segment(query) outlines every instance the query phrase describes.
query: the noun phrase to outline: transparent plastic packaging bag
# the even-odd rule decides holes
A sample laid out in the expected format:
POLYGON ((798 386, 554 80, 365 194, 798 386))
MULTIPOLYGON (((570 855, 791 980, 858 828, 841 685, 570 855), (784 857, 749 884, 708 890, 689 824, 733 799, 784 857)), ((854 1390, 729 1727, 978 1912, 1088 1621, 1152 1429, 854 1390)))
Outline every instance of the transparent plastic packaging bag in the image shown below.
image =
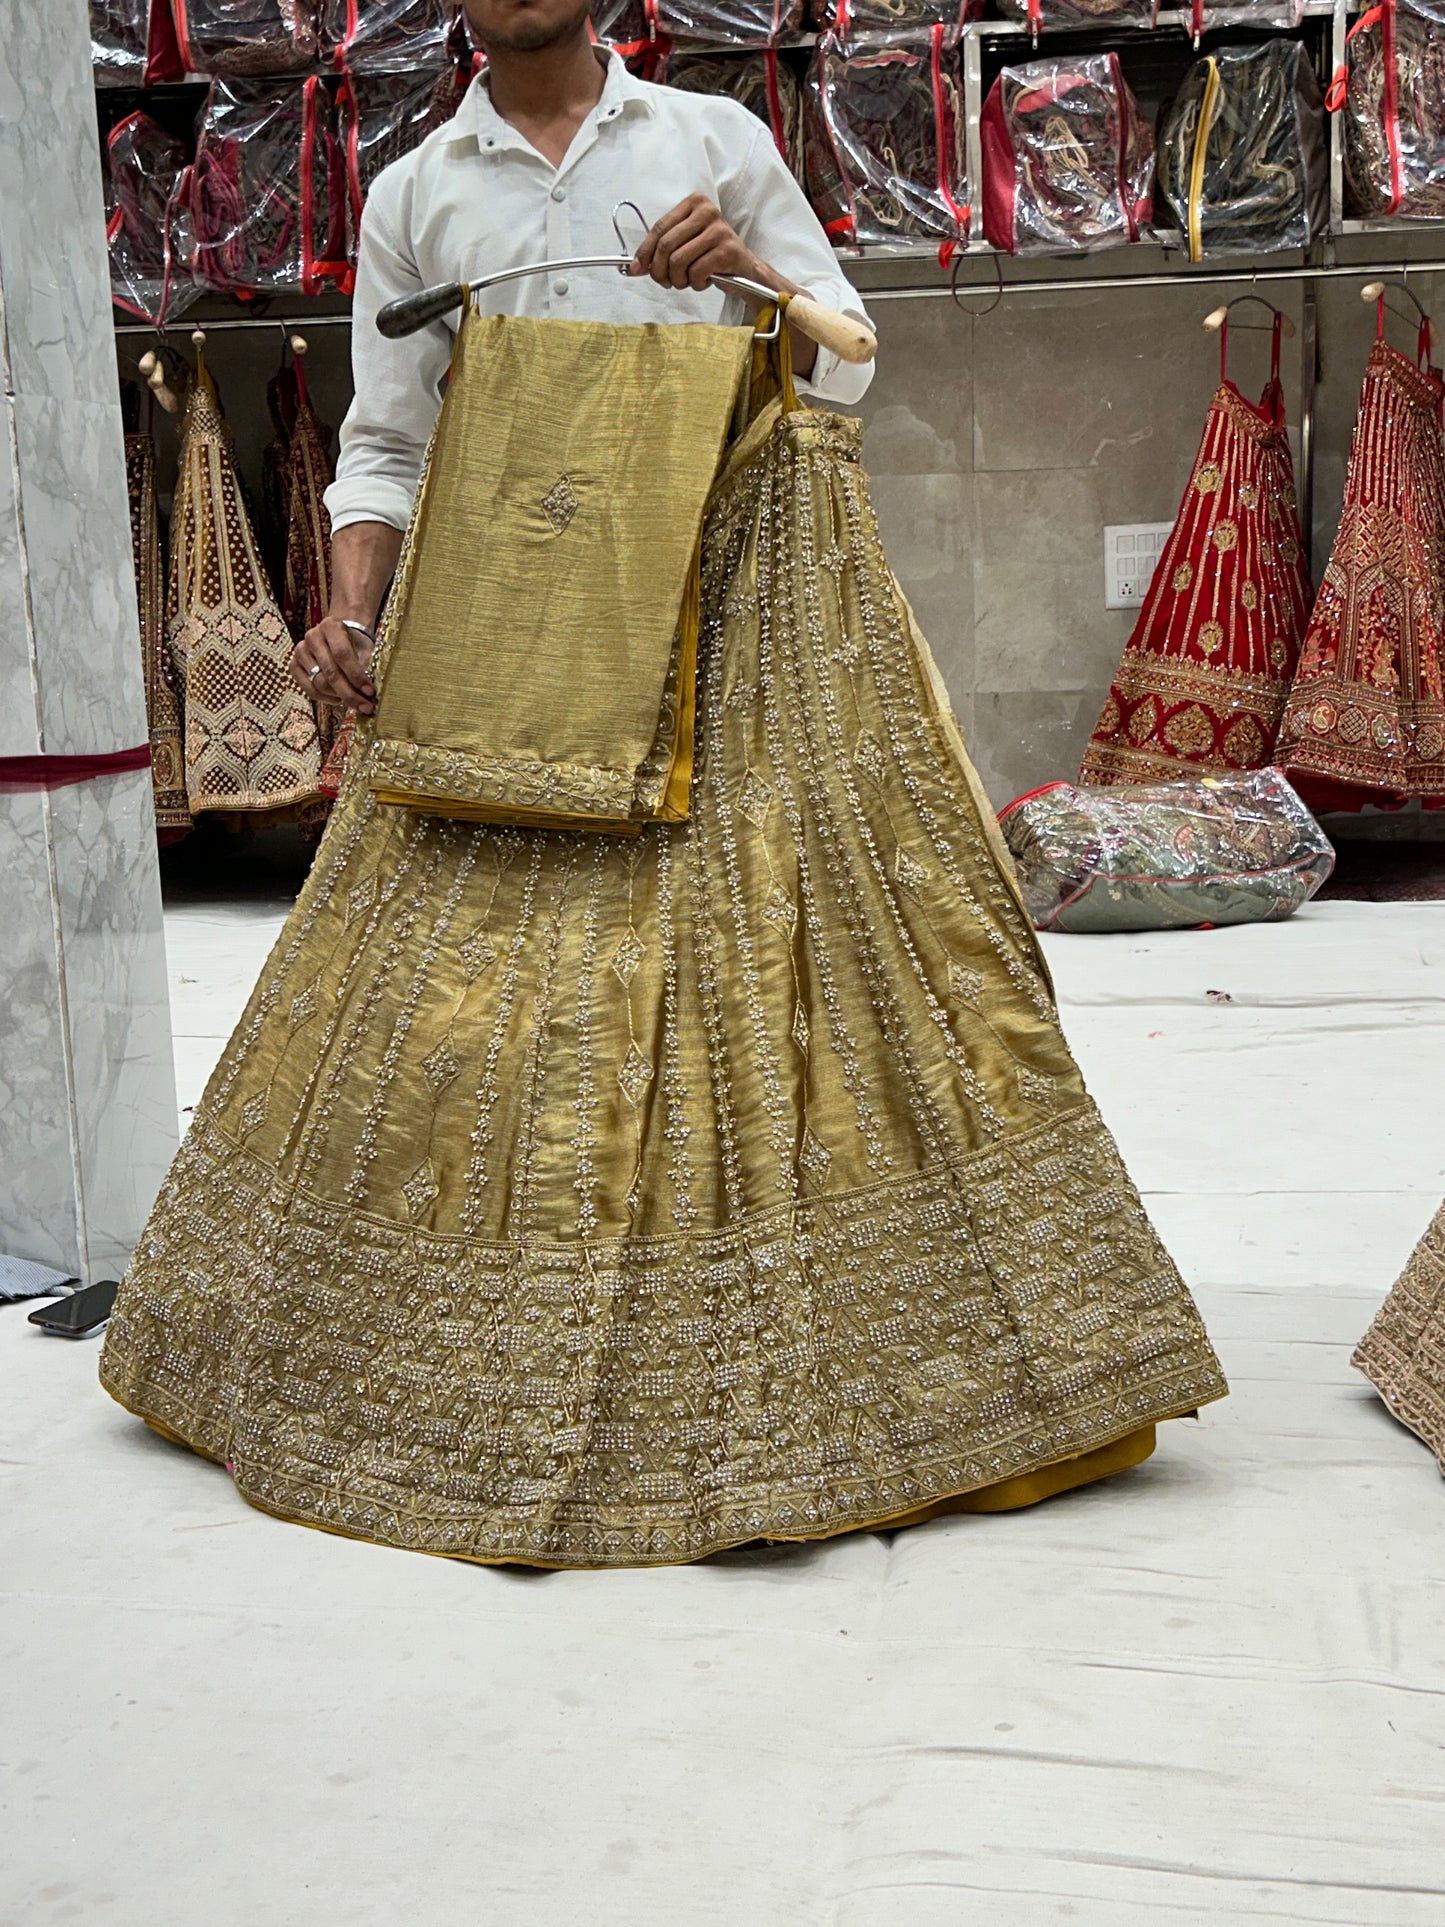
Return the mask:
POLYGON ((316 294, 328 279, 346 281, 346 175, 329 93, 316 76, 289 82, 213 80, 201 119, 189 197, 196 277, 209 288, 238 293, 288 291, 316 294))
POLYGON ((354 262, 364 200, 377 174, 386 166, 415 149, 429 134, 455 116, 471 79, 468 71, 447 60, 440 67, 434 63, 410 73, 348 72, 338 100, 338 125, 345 157, 349 207, 349 255, 354 262))
POLYGON ((320 49, 311 0, 170 0, 181 55, 187 69, 196 74, 236 76, 296 72, 315 64, 320 49))
POLYGON ((710 53, 680 49, 668 51, 658 77, 667 85, 684 90, 733 98, 745 106, 768 126, 781 155, 794 174, 802 174, 802 93, 793 72, 772 49, 747 53, 710 53))
POLYGON ((1027 20, 1035 32, 1042 28, 1078 28, 1099 25, 1127 25, 1146 28, 1154 23, 1157 0, 996 0, 998 14, 1005 19, 1027 20))
POLYGON ((1190 0, 1189 23, 1196 45, 1204 32, 1232 26, 1247 26, 1259 29, 1298 29, 1305 16, 1305 0, 1190 0))
POLYGON ((1002 70, 986 98, 981 120, 985 236, 993 246, 1011 254, 1085 251, 1137 241, 1151 219, 1154 149, 1153 134, 1124 78, 1117 53, 1075 60, 1049 59, 1002 70))
MULTIPOLYGON (((1349 34, 1343 103, 1345 114, 1345 166, 1351 211, 1360 217, 1445 218, 1445 5, 1428 5, 1416 0, 1385 0, 1362 15, 1349 34)), ((1331 91, 1331 106, 1340 104, 1340 75, 1331 91)))
POLYGON ((93 78, 97 87, 153 85, 181 80, 185 73, 168 0, 90 0, 89 9, 93 78))
POLYGON ((925 36, 883 45, 826 36, 819 43, 809 78, 805 124, 807 188, 816 213, 835 244, 864 246, 927 238, 941 239, 946 253, 968 237, 968 212, 965 173, 965 121, 956 49, 942 24, 925 36))
POLYGON ((435 66, 447 56, 448 39, 457 18, 456 0, 320 0, 318 18, 321 51, 336 67, 356 73, 403 73, 425 66, 435 66))
POLYGON ((186 145, 139 110, 125 117, 110 130, 105 146, 106 229, 113 301, 132 315, 159 326, 183 313, 199 295, 187 264, 178 219, 189 156, 186 145))
POLYGON ((1039 929, 1081 933, 1179 928, 1283 920, 1309 901, 1331 876, 1335 853, 1318 824, 1278 768, 1268 767, 1147 786, 1090 789, 1059 781, 1020 798, 1000 812, 1000 826, 1014 861, 1026 908, 1039 929))
POLYGON ((1159 190, 1173 223, 1185 238, 1191 261, 1212 253, 1249 253, 1306 247, 1324 231, 1328 218, 1328 146, 1322 93, 1307 50, 1301 42, 1281 39, 1216 49, 1195 63, 1161 121, 1158 170, 1159 190))
POLYGON ((842 38, 867 35, 894 36, 927 33, 936 23, 948 28, 952 37, 967 23, 982 16, 985 0, 810 0, 809 15, 820 31, 830 31, 842 38))
POLYGON ((805 0, 601 0, 594 12, 594 26, 598 36, 612 46, 637 50, 653 44, 660 60, 669 41, 691 42, 713 48, 763 49, 801 28, 805 18, 805 0))

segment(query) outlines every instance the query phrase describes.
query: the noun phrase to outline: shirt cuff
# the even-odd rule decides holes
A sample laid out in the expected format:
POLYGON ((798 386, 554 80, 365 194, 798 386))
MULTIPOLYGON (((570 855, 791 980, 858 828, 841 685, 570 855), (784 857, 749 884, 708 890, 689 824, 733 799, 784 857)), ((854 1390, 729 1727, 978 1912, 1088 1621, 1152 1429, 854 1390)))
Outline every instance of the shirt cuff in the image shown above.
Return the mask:
POLYGON ((330 517, 332 535, 352 524, 365 521, 380 522, 404 532, 409 524, 414 491, 403 484, 381 476, 362 475, 335 480, 324 492, 324 501, 330 517))

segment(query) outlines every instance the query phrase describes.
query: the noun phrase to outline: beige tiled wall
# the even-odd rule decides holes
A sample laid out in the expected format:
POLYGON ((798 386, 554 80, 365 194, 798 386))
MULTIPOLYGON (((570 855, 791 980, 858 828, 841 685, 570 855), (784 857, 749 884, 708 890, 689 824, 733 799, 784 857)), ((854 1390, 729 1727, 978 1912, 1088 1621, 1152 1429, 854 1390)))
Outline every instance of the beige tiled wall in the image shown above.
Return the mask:
MULTIPOLYGON (((1237 289, 1192 280, 1179 287, 1009 297, 988 315, 966 315, 947 299, 879 300, 872 309, 881 336, 878 373, 864 405, 865 455, 886 544, 937 657, 980 772, 997 804, 1042 781, 1074 774, 1131 625, 1131 615, 1103 607, 1103 530, 1109 523, 1173 519, 1219 374, 1218 338, 1203 331, 1202 316, 1237 289)), ((1326 543, 1338 506, 1348 436, 1371 326, 1353 283, 1327 289, 1321 312, 1326 378, 1321 390, 1318 525, 1326 543)), ((1231 372, 1246 393, 1258 393, 1268 369, 1268 336, 1237 332, 1231 344, 1231 372)), ((1298 423, 1299 343, 1285 343, 1284 377, 1291 424, 1298 423)), ((1279 303, 1298 319, 1298 290, 1285 283, 1279 303)))

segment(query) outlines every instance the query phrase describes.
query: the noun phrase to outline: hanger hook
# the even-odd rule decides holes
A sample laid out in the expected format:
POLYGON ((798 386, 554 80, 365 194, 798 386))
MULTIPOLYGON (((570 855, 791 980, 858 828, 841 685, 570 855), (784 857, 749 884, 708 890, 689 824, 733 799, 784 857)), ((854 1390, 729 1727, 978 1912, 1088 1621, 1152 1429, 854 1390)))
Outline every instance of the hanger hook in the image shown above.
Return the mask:
POLYGON ((650 225, 635 201, 625 198, 616 203, 612 211, 612 225, 621 250, 630 256, 635 254, 641 240, 630 246, 624 233, 620 216, 624 210, 629 210, 635 215, 643 230, 643 239, 650 230, 650 225))

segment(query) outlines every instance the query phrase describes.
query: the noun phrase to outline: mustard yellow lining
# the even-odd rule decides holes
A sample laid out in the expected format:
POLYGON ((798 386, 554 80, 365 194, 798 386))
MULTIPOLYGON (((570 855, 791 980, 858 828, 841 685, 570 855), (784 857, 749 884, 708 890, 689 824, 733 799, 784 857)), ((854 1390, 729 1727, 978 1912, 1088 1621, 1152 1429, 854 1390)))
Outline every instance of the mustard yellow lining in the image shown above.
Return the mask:
POLYGON ((1189 179, 1188 230, 1189 259, 1193 262, 1202 260, 1202 192, 1208 140, 1217 111, 1221 88, 1218 64, 1213 56, 1206 56, 1208 72, 1192 154, 1189 179))

